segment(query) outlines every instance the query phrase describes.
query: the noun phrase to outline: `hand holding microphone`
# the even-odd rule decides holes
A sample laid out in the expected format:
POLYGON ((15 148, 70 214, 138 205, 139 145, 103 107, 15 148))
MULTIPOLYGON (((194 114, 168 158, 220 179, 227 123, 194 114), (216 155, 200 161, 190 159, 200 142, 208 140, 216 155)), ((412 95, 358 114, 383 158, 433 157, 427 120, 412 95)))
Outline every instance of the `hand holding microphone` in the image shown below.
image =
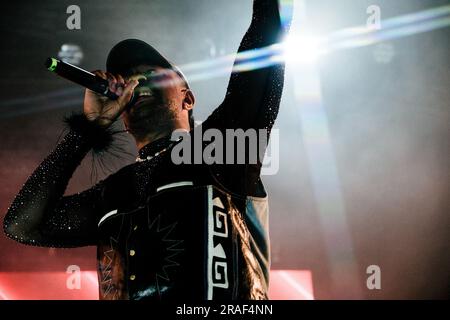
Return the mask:
POLYGON ((88 120, 97 121, 99 125, 106 127, 110 126, 120 115, 125 109, 132 98, 134 89, 140 83, 136 80, 125 81, 120 75, 115 76, 109 73, 101 71, 94 71, 93 73, 98 77, 108 81, 108 88, 109 92, 114 94, 118 97, 116 99, 112 99, 86 88, 84 100, 84 112, 88 120))
POLYGON ((115 76, 107 72, 99 71, 89 72, 80 68, 54 58, 49 58, 46 62, 46 66, 50 71, 54 72, 60 76, 83 86, 87 88, 85 92, 84 103, 84 112, 87 118, 92 121, 97 121, 98 124, 104 127, 110 126, 120 115, 125 109, 133 97, 134 88, 140 83, 136 80, 125 81, 122 76, 118 75, 115 76))

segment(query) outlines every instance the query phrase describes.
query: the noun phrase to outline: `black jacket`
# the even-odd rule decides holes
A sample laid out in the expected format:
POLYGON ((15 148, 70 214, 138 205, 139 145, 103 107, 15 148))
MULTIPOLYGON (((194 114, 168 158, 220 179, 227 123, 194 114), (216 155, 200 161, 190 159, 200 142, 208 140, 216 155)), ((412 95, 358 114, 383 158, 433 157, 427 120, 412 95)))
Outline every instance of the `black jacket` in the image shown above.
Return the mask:
MULTIPOLYGON (((171 150, 177 145, 167 137, 153 142, 138 151, 140 158, 149 160, 128 165, 85 191, 69 196, 63 196, 68 182, 81 161, 92 148, 101 148, 111 137, 109 132, 101 129, 81 115, 73 116, 69 122, 71 130, 28 179, 10 207, 4 221, 4 230, 9 237, 24 244, 53 247, 97 246, 100 299, 266 299, 270 261, 269 253, 267 196, 260 178, 261 164, 187 164, 175 165, 171 160, 171 150)), ((227 129, 271 129, 277 115, 283 86, 284 68, 282 62, 249 71, 232 74, 225 99, 205 122, 193 130, 217 129, 223 132, 227 129)), ((269 46, 280 41, 282 30, 277 0, 255 0, 252 22, 242 41, 239 52, 269 46)))

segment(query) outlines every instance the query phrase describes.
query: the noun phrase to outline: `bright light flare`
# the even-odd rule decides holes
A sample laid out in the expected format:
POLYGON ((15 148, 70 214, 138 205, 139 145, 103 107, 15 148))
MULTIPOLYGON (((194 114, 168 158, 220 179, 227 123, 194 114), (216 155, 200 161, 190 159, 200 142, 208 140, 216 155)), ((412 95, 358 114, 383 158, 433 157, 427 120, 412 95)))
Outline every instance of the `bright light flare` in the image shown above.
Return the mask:
POLYGON ((324 53, 321 47, 322 43, 322 39, 318 37, 303 35, 297 35, 288 35, 283 43, 285 60, 289 63, 312 64, 316 62, 320 56, 324 53))

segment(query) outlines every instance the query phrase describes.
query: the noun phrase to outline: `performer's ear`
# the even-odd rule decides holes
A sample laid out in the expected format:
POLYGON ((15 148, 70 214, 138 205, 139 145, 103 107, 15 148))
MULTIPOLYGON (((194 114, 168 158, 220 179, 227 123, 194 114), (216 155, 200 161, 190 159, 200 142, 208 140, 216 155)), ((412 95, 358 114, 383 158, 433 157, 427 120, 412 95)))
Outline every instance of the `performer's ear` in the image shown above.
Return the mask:
POLYGON ((185 89, 185 96, 183 100, 183 104, 182 106, 184 110, 192 110, 194 107, 195 101, 195 97, 193 93, 190 89, 185 89))

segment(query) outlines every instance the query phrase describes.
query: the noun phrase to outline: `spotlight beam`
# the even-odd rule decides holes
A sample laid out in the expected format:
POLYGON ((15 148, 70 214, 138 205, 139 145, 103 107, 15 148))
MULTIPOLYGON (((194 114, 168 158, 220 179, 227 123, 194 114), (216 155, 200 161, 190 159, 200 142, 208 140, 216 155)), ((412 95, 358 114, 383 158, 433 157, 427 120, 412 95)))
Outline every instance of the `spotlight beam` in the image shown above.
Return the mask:
MULTIPOLYGON (((194 62, 180 66, 191 82, 202 81, 226 75, 230 73, 230 67, 235 59, 238 63, 232 68, 232 72, 242 72, 270 66, 286 60, 291 60, 296 63, 307 64, 312 63, 321 56, 334 51, 371 45, 381 42, 444 28, 450 26, 450 5, 443 6, 382 20, 380 30, 371 29, 366 26, 358 26, 335 31, 324 37, 316 38, 312 36, 296 35, 292 31, 290 36, 286 39, 286 43, 281 43, 258 49, 220 57, 216 59, 194 62)), ((31 107, 35 105, 42 105, 47 98, 57 97, 61 98, 72 96, 80 90, 68 89, 51 92, 44 95, 8 100, 0 102, 0 108, 1 112, 0 119, 10 118, 42 111, 42 107, 31 107)), ((283 16, 291 16, 293 9, 292 1, 281 1, 283 16)), ((75 99, 69 99, 62 108, 71 108, 80 102, 75 99)), ((49 110, 61 107, 52 106, 44 109, 49 110)))

